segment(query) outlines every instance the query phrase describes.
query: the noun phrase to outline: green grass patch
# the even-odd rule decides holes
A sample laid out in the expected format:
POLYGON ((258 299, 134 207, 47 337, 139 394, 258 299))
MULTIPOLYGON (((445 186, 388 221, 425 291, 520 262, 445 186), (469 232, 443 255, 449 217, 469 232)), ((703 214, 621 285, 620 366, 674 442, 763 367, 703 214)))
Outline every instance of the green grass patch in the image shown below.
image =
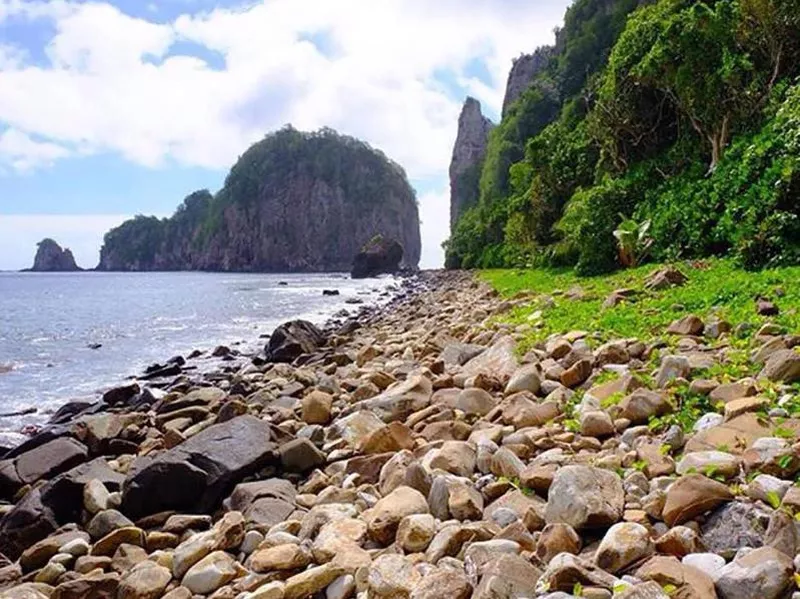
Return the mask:
MULTIPOLYGON (((562 334, 575 330, 589 331, 597 341, 634 337, 644 341, 663 337, 669 323, 685 314, 694 313, 707 321, 713 316, 728 321, 734 326, 743 323, 751 323, 753 333, 762 323, 773 322, 785 327, 787 332, 800 333, 800 267, 785 267, 753 272, 739 269, 729 260, 709 260, 701 263, 682 263, 675 265, 690 279, 684 286, 658 291, 644 291, 644 281, 658 266, 653 264, 600 277, 579 277, 571 270, 546 269, 524 270, 485 270, 479 275, 507 298, 524 292, 532 296, 529 301, 501 317, 503 321, 516 325, 530 325, 519 350, 524 351, 554 333, 562 334), (614 307, 603 308, 602 304, 611 292, 621 288, 632 288, 638 292, 634 298, 614 307), (780 309, 779 316, 767 317, 757 315, 755 298, 759 295, 772 299, 780 309), (586 294, 582 299, 570 299, 563 293, 579 285, 586 294)), ((740 375, 739 368, 731 368, 731 375, 740 375)), ((742 351, 748 346, 746 340, 740 340, 742 351)), ((745 366, 743 361, 735 366, 745 366)))

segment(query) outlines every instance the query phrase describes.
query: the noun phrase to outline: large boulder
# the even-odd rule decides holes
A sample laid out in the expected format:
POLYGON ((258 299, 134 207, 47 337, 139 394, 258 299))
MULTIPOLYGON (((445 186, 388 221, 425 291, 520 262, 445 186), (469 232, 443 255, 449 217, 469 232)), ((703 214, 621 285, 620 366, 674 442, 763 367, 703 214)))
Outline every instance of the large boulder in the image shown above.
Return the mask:
POLYGON ((276 461, 275 437, 271 425, 253 416, 244 415, 223 423, 211 426, 178 446, 152 458, 139 458, 124 483, 122 511, 127 515, 136 517, 170 510, 205 513, 213 511, 230 490, 245 477, 276 461))
POLYGON ((29 546, 53 533, 59 527, 67 523, 80 521, 83 507, 83 496, 84 486, 92 480, 100 481, 111 492, 119 489, 123 480, 122 475, 110 469, 104 458, 98 458, 92 461, 82 464, 58 476, 42 486, 32 490, 8 513, 0 521, 0 553, 14 560, 29 546))
POLYGON ((358 279, 372 277, 385 273, 393 273, 399 270, 404 251, 402 245, 394 239, 390 239, 377 235, 365 245, 359 253, 355 256, 351 273, 351 278, 358 279))
POLYGON ((271 362, 291 362, 301 355, 314 352, 326 341, 322 332, 313 324, 304 320, 294 320, 282 324, 273 332, 265 349, 267 360, 271 362))

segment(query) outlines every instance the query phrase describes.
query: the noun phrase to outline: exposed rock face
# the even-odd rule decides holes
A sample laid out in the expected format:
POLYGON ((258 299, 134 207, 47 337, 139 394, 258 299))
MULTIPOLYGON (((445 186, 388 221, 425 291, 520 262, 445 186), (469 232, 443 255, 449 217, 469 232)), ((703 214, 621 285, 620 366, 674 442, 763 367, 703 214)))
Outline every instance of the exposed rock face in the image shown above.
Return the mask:
POLYGON ((482 114, 480 102, 469 96, 465 102, 459 118, 458 131, 449 170, 451 197, 450 226, 454 227, 460 216, 465 210, 477 201, 479 189, 478 187, 481 170, 488 142, 488 136, 494 126, 492 122, 482 114))
POLYGON ((397 241, 377 236, 368 243, 355 257, 351 274, 353 279, 372 277, 385 273, 397 272, 400 267, 404 252, 403 247, 397 241))
POLYGON ((523 92, 528 89, 537 75, 542 72, 547 65, 553 53, 553 48, 549 46, 543 46, 534 51, 532 54, 523 54, 513 60, 512 67, 508 76, 502 111, 504 117, 509 106, 520 97, 523 92))
POLYGON ((98 270, 188 270, 278 272, 349 271, 354 257, 369 240, 378 235, 398 240, 404 248, 404 266, 417 267, 421 249, 418 209, 414 193, 402 168, 365 143, 327 129, 314 133, 302 133, 289 127, 269 135, 246 151, 231 170, 222 189, 215 196, 204 190, 189 195, 172 218, 137 217, 106 233, 98 270))
POLYGON ((37 251, 32 268, 27 270, 34 272, 69 272, 82 270, 77 265, 71 251, 67 248, 62 249, 57 242, 50 238, 46 238, 37 244, 37 251))

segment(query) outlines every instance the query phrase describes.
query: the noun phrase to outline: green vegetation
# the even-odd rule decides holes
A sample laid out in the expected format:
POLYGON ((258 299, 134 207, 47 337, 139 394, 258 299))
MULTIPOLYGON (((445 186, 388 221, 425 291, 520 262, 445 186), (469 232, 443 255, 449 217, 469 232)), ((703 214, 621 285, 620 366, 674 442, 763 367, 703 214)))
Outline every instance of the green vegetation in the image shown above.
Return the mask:
POLYGON ((657 260, 729 255, 744 268, 753 269, 800 263, 800 83, 800 0, 662 0, 642 6, 625 0, 577 0, 570 9, 547 67, 509 110, 491 136, 481 175, 478 202, 461 217, 446 246, 448 266, 475 267, 575 266, 580 275, 598 274, 633 265, 648 257, 657 260), (632 223, 649 223, 647 251, 637 257, 615 240, 615 232, 634 233, 632 223))
POLYGON ((502 318, 515 325, 525 325, 529 328, 522 350, 542 341, 551 334, 579 330, 593 332, 596 344, 615 338, 637 337, 644 341, 662 337, 670 322, 688 313, 694 313, 705 319, 715 316, 733 324, 752 323, 754 331, 763 322, 775 322, 790 331, 800 331, 800 288, 796 283, 800 274, 800 267, 782 267, 749 273, 738 267, 729 259, 677 264, 690 280, 683 286, 657 291, 645 291, 644 280, 656 267, 650 264, 601 277, 580 278, 572 269, 487 270, 480 275, 508 298, 522 292, 538 294, 528 304, 514 309, 502 318), (754 298, 759 294, 775 298, 782 311, 778 316, 767 318, 756 314, 754 298), (636 290, 632 299, 612 308, 605 308, 601 305, 611 292, 622 287, 636 290), (562 292, 579 286, 584 293, 583 299, 570 299, 562 292))

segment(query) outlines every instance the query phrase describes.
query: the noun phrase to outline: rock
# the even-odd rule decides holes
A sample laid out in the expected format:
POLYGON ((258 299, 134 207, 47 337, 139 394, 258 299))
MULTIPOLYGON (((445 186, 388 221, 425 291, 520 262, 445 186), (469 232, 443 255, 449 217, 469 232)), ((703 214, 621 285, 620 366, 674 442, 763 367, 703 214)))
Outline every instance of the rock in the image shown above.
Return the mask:
POLYGON ((568 524, 577 530, 607 527, 619 521, 622 517, 624 506, 624 492, 621 479, 615 472, 586 466, 569 465, 563 467, 556 471, 548 496, 545 517, 547 523, 559 522, 568 524))
POLYGON ((345 573, 342 567, 329 563, 324 565, 311 568, 293 576, 286 580, 284 591, 284 599, 305 599, 323 590, 332 582, 345 573))
POLYGON ((655 383, 658 388, 664 388, 668 386, 670 382, 677 378, 687 378, 691 370, 691 364, 689 360, 686 356, 670 355, 665 355, 662 359, 660 367, 656 375, 655 383))
POLYGON ((96 541, 91 550, 91 555, 96 556, 113 556, 115 552, 121 545, 126 544, 142 547, 145 545, 145 532, 136 526, 115 529, 100 539, 96 541))
POLYGON ((672 411, 672 407, 667 398, 664 394, 646 389, 637 389, 634 392, 622 399, 619 405, 621 410, 620 414, 622 418, 626 418, 634 424, 642 424, 647 423, 650 417, 663 415, 672 411))
POLYGON ((709 397, 715 406, 719 402, 727 403, 731 401, 756 395, 757 389, 753 379, 744 379, 739 381, 728 383, 724 383, 717 386, 710 392, 709 397))
POLYGON ((724 421, 731 420, 743 414, 750 412, 756 412, 768 409, 771 404, 770 399, 763 397, 745 397, 745 398, 733 400, 725 404, 724 413, 724 421))
POLYGON ((402 555, 387 554, 379 557, 369 566, 368 579, 369 596, 384 599, 390 599, 410 596, 411 592, 417 585, 421 578, 420 572, 402 555))
POLYGON ((462 371, 465 376, 470 377, 482 374, 497 377, 503 380, 510 378, 516 371, 518 367, 517 359, 514 352, 515 348, 514 339, 510 336, 502 336, 490 347, 464 364, 462 371))
POLYGON ((245 415, 207 428, 171 450, 160 453, 153 460, 143 459, 143 465, 134 469, 125 481, 123 492, 123 512, 135 517, 167 510, 179 510, 193 512, 209 512, 217 506, 228 489, 242 479, 275 460, 275 447, 272 428, 269 424, 252 416, 245 415))
POLYGON ((595 555, 595 561, 600 568, 613 573, 617 573, 651 556, 655 552, 655 547, 648 530, 640 524, 629 522, 624 522, 613 525, 603 538, 595 555))
POLYGON ((299 473, 305 473, 317 467, 324 465, 326 457, 308 438, 296 438, 282 445, 279 450, 280 459, 282 467, 286 472, 299 473))
POLYGON ((301 417, 303 421, 309 424, 319 424, 323 425, 328 424, 331 418, 331 410, 333 398, 330 394, 320 391, 315 390, 303 397, 302 404, 302 413, 301 417))
POLYGON ((458 128, 449 169, 450 187, 450 227, 454 230, 457 222, 463 212, 478 200, 478 175, 485 155, 489 133, 494 126, 491 121, 482 114, 480 102, 471 97, 467 97, 461 111, 458 122, 458 128))
POLYGON ((563 385, 568 388, 574 388, 586 381, 592 373, 592 362, 587 359, 581 359, 561 373, 560 380, 563 385))
POLYGON ((397 272, 404 257, 404 248, 397 240, 383 237, 380 233, 366 243, 354 257, 351 275, 352 279, 358 279, 374 277, 380 274, 397 272))
POLYGON ((800 353, 788 349, 786 350, 779 350, 770 355, 766 362, 764 367, 759 376, 774 381, 783 382, 788 384, 800 381, 800 353))
POLYGON ((565 553, 560 553, 551 560, 546 569, 542 574, 537 585, 540 589, 544 587, 550 591, 559 591, 572 592, 577 582, 584 587, 600 587, 610 590, 616 585, 617 581, 615 577, 580 557, 565 553))
POLYGON ((170 570, 150 561, 145 561, 132 568, 128 573, 124 574, 120 581, 118 593, 119 597, 135 599, 159 599, 163 594, 167 586, 172 579, 172 574, 170 570))
POLYGON ((779 551, 769 547, 764 547, 748 553, 742 557, 736 559, 721 569, 716 580, 716 589, 721 599, 778 599, 784 596, 792 584, 793 566, 792 559, 779 551))
POLYGON ((304 547, 290 543, 285 544, 258 550, 251 556, 249 564, 252 570, 261 573, 268 573, 275 570, 298 570, 304 568, 310 564, 312 560, 312 556, 310 551, 304 547))
POLYGON ((406 419, 409 415, 428 406, 432 395, 432 385, 430 380, 420 375, 413 375, 402 381, 393 384, 378 396, 359 402, 352 407, 356 410, 366 410, 371 411, 385 423, 406 419))
POLYGON ((52 479, 47 483, 29 492, 0 521, 0 553, 14 559, 20 555, 23 550, 52 533, 60 526, 67 523, 80 521, 83 504, 83 489, 86 483, 94 479, 100 480, 107 488, 114 491, 118 489, 123 478, 120 474, 111 470, 103 458, 99 458, 80 465, 52 479))
POLYGON ((674 286, 683 286, 689 279, 681 271, 673 267, 669 266, 657 270, 651 273, 645 280, 645 288, 652 290, 662 290, 674 286))
POLYGON ((721 570, 725 565, 725 559, 718 555, 711 553, 694 553, 686 555, 682 559, 682 564, 692 567, 708 575, 713 580, 717 579, 721 570))
POLYGON ((464 573, 458 570, 447 568, 439 568, 425 573, 420 581, 413 588, 410 595, 410 599, 437 599, 444 597, 451 599, 470 599, 473 589, 464 573))
POLYGON ((106 574, 99 571, 94 571, 78 579, 62 582, 58 585, 50 596, 50 599, 111 599, 116 597, 119 581, 119 575, 115 573, 110 573, 106 574))
POLYGON ((480 581, 472 595, 473 599, 490 599, 534 597, 536 583, 542 572, 521 556, 506 554, 497 557, 483 566, 480 581))
POLYGON ((61 437, 48 442, 22 454, 14 460, 14 466, 19 480, 25 484, 33 483, 43 478, 50 479, 86 461, 88 456, 88 450, 83 444, 71 438, 61 437))
POLYGON ((302 320, 294 320, 282 324, 274 330, 265 349, 267 362, 292 362, 301 355, 312 353, 325 343, 325 338, 322 332, 310 322, 302 320))
POLYGON ((620 593, 615 594, 618 599, 667 599, 671 596, 664 590, 660 584, 652 581, 628 587, 620 593))
POLYGON ((736 502, 732 502, 716 510, 702 526, 701 540, 707 551, 713 552, 729 559, 733 557, 740 547, 761 547, 764 543, 764 539, 770 520, 770 513, 754 504, 736 502))
POLYGON ((541 382, 540 369, 538 364, 527 364, 522 366, 514 372, 505 388, 505 395, 512 395, 518 392, 526 391, 534 394, 538 393, 541 386, 541 382))
POLYGON ((77 266, 71 251, 67 248, 62 249, 57 242, 49 238, 45 238, 37 244, 37 250, 32 268, 27 269, 32 272, 71 272, 83 270, 77 266))
POLYGON ((117 510, 110 509, 99 512, 88 523, 86 528, 93 539, 98 539, 105 536, 116 529, 135 526, 133 522, 127 518, 117 510))
POLYGON ((72 531, 53 535, 47 538, 33 544, 24 551, 19 558, 19 562, 24 572, 29 572, 41 568, 55 555, 60 552, 63 546, 73 541, 79 540, 85 542, 89 540, 88 535, 81 531, 72 531))
POLYGON ((402 485, 377 502, 375 506, 363 512, 363 517, 367 524, 370 537, 386 546, 394 541, 396 532, 401 520, 407 515, 429 513, 428 505, 424 496, 419 491, 402 485))
POLYGON ((83 496, 84 506, 88 513, 93 515, 110 508, 110 494, 103 484, 98 480, 92 480, 84 486, 83 496))
POLYGON ((694 336, 702 334, 705 326, 702 320, 697 316, 693 314, 689 314, 671 323, 667 330, 667 334, 671 334, 687 336, 694 336))
POLYGON ((582 546, 581 538, 572 527, 567 524, 559 523, 547 524, 541 533, 537 544, 536 553, 542 563, 547 564, 557 555, 564 552, 577 555, 580 551, 582 546))
POLYGON ((733 499, 733 495, 726 486, 699 474, 689 474, 681 477, 668 488, 662 517, 669 527, 686 522, 705 512, 733 499))
POLYGON ((604 411, 597 410, 593 411, 582 412, 580 420, 581 428, 581 433, 586 436, 599 438, 614 434, 616 430, 610 416, 604 411))
POLYGON ((436 530, 434 517, 429 514, 414 514, 406 516, 400 521, 397 532, 397 541, 400 547, 408 553, 417 553, 425 551, 433 538, 436 530))
MULTIPOLYGON (((536 77, 546 69, 554 52, 553 46, 542 46, 530 54, 522 54, 512 60, 512 66, 508 75, 502 108, 502 116, 506 115, 510 106, 535 82, 536 77)), ((544 96, 548 93, 546 89, 540 89, 544 96)))
POLYGON ((240 568, 232 557, 223 551, 216 551, 203 558, 189 569, 183 577, 181 584, 195 594, 210 594, 240 575, 240 568))
POLYGON ((478 388, 469 388, 461 391, 456 400, 455 407, 461 410, 468 415, 485 416, 494 408, 496 403, 493 397, 485 390, 478 388))
POLYGON ((460 441, 445 441, 441 447, 430 461, 430 468, 437 468, 456 475, 464 477, 470 477, 474 471, 476 466, 476 449, 472 444, 460 441))
POLYGON ((656 548, 658 552, 680 558, 700 550, 701 544, 697 533, 695 530, 682 526, 675 526, 666 532, 656 540, 656 548))
MULTIPOLYGON (((284 583, 280 581, 272 581, 274 582, 269 582, 259 587, 249 595, 247 595, 247 599, 284 599, 284 583)), ((185 598, 190 599, 190 597, 185 598)))
POLYGON ((764 298, 759 298, 756 303, 756 310, 757 314, 764 316, 774 316, 779 315, 780 311, 776 304, 764 298))
POLYGON ((676 472, 681 475, 693 472, 699 472, 711 477, 721 476, 727 479, 736 476, 739 472, 741 462, 740 458, 729 453, 720 451, 699 451, 686 453, 678 463, 676 467, 676 472))

